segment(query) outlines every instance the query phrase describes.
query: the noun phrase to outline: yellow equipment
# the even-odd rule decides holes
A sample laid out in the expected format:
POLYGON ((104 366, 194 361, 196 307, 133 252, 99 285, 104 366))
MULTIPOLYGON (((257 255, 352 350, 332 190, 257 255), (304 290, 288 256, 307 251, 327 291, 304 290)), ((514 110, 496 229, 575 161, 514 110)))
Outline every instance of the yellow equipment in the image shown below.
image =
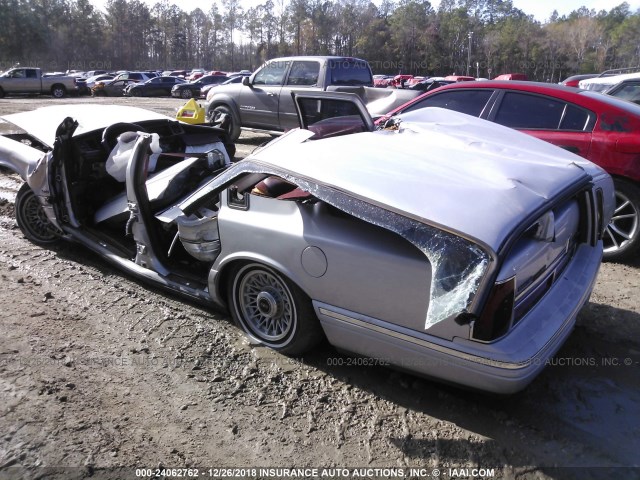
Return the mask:
POLYGON ((201 124, 205 123, 205 109, 202 107, 192 98, 181 107, 177 112, 176 119, 183 122, 191 124, 201 124))

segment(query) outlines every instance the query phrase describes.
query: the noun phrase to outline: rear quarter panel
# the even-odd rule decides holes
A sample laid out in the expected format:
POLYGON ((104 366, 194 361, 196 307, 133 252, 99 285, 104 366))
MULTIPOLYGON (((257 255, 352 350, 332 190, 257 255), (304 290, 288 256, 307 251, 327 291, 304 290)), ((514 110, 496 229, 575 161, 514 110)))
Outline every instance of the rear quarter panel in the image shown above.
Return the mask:
POLYGON ((283 273, 299 286, 314 300, 420 331, 424 331, 429 298, 431 270, 426 257, 413 246, 395 234, 342 213, 337 213, 324 203, 306 204, 251 195, 249 209, 244 211, 225 208, 226 193, 218 217, 222 251, 214 268, 222 271, 233 260, 255 260, 269 265, 283 273), (306 262, 303 266, 303 253, 307 247, 316 247, 319 256, 326 258, 326 268, 313 271, 306 262))
POLYGON ((626 131, 614 131, 603 129, 603 127, 609 128, 607 124, 604 124, 599 120, 593 133, 593 137, 592 148, 588 159, 600 166, 612 175, 626 177, 640 183, 640 123, 631 125, 627 123, 625 126, 626 131))

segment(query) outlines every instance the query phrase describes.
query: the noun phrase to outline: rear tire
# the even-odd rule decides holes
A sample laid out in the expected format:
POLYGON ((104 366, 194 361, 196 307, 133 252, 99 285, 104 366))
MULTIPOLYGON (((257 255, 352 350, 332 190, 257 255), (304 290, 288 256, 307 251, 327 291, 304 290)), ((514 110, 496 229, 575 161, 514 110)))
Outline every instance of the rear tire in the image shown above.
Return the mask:
POLYGON ((608 261, 622 261, 630 259, 636 255, 640 247, 640 188, 629 181, 621 179, 614 179, 616 204, 613 216, 605 231, 603 238, 604 246, 604 259, 608 261))
POLYGON ((281 353, 289 355, 301 354, 309 350, 324 338, 322 331, 309 298, 297 285, 270 267, 257 263, 244 263, 234 267, 230 273, 227 286, 228 304, 234 321, 250 338, 281 353))
POLYGON ((29 186, 26 183, 22 185, 17 194, 15 202, 15 211, 17 223, 20 229, 27 239, 36 244, 43 245, 51 245, 59 242, 60 238, 59 230, 49 221, 39 200, 29 186))
POLYGON ((60 99, 65 97, 67 92, 66 93, 66 88, 62 85, 53 85, 51 91, 51 95, 55 98, 60 99))

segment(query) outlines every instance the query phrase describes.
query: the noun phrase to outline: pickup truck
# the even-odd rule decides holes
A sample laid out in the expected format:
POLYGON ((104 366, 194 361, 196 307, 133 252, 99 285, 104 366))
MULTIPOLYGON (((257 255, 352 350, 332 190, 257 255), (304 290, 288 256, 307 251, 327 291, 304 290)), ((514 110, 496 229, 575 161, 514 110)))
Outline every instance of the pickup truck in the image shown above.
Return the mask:
POLYGON ((295 105, 292 98, 291 92, 334 91, 358 94, 367 106, 375 104, 375 111, 369 110, 372 115, 383 114, 417 96, 419 92, 388 89, 377 89, 373 87, 373 78, 369 64, 365 60, 348 57, 322 56, 279 57, 269 61, 240 83, 216 86, 209 91, 205 105, 206 117, 209 122, 214 121, 223 114, 227 116, 226 127, 231 140, 235 141, 239 137, 241 130, 265 132, 275 135, 281 135, 286 130, 298 127, 298 119, 295 105))
POLYGON ((0 75, 0 99, 8 94, 49 94, 56 98, 62 98, 71 92, 76 92, 77 88, 74 77, 66 76, 43 76, 40 68, 27 68, 19 67, 10 69, 0 75))

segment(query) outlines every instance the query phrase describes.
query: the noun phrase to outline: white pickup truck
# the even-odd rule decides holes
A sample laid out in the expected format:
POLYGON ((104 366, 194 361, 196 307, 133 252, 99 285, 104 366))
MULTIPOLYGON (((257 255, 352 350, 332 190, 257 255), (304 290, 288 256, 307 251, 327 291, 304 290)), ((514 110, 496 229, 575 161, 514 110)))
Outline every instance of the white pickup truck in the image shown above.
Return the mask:
POLYGON ((75 93, 77 89, 75 78, 68 76, 43 76, 40 68, 27 68, 19 67, 10 69, 0 75, 0 99, 6 95, 19 94, 41 94, 50 95, 56 98, 62 98, 71 93, 75 93))

